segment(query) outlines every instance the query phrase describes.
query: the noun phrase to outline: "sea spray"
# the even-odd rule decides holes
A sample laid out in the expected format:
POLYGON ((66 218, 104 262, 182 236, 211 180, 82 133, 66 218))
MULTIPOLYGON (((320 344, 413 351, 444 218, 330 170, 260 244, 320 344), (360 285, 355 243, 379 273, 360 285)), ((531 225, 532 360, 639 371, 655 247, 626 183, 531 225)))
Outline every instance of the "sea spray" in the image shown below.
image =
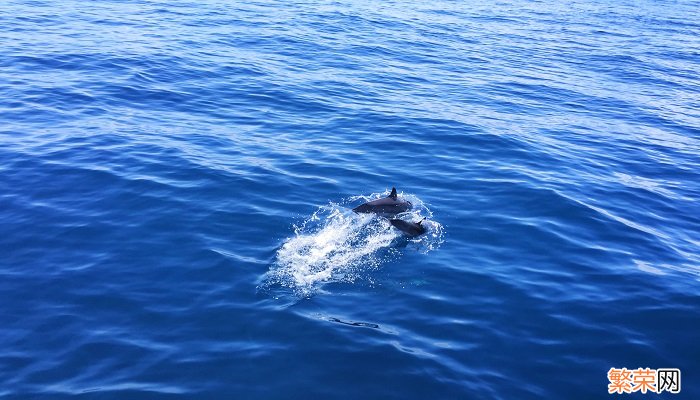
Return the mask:
MULTIPOLYGON (((350 210, 352 204, 369 199, 378 198, 385 194, 380 193, 367 196, 354 196, 339 204, 333 202, 320 208, 298 225, 294 226, 294 235, 286 239, 277 251, 274 262, 264 279, 261 289, 268 290, 274 287, 283 287, 292 290, 297 296, 306 297, 317 291, 324 283, 335 282, 353 283, 359 279, 371 280, 368 275, 387 261, 401 255, 396 245, 401 243, 422 253, 426 253, 436 248, 442 242, 443 230, 441 225, 434 221, 427 222, 428 232, 423 236, 411 239, 404 238, 402 234, 391 226, 387 219, 370 214, 356 214, 350 210)), ((431 218, 432 213, 419 198, 411 195, 403 195, 414 204, 414 209, 399 216, 407 220, 419 220, 424 217, 431 218)))

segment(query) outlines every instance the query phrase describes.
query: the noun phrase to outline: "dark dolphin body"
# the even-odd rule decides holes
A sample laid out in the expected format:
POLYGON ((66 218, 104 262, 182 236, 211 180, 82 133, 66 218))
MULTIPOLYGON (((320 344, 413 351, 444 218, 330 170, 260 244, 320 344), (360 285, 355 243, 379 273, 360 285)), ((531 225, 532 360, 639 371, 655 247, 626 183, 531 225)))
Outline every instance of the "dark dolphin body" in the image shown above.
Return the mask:
POLYGON ((395 215, 402 212, 408 211, 413 206, 410 202, 398 199, 397 193, 395 188, 392 188, 392 192, 388 197, 368 202, 361 205, 353 209, 354 212, 361 213, 375 213, 381 215, 395 215))
POLYGON ((402 220, 398 219, 391 219, 389 222, 395 227, 401 231, 405 234, 411 237, 419 236, 427 231, 422 225, 423 220, 416 223, 402 220))

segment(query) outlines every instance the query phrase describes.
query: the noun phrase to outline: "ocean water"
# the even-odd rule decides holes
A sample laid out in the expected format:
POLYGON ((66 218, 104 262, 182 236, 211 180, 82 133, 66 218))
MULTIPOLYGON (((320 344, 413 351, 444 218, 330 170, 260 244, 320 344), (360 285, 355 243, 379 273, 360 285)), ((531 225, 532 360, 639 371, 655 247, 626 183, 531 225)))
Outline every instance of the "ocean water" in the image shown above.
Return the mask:
POLYGON ((0 3, 0 399, 608 399, 609 368, 679 368, 682 374, 681 393, 615 395, 620 398, 700 399, 700 3, 696 1, 447 1, 255 1, 5 0, 0 3), (426 217, 427 234, 406 239, 384 219, 350 212, 355 205, 388 194, 394 185, 415 207, 401 218, 415 221, 426 217))

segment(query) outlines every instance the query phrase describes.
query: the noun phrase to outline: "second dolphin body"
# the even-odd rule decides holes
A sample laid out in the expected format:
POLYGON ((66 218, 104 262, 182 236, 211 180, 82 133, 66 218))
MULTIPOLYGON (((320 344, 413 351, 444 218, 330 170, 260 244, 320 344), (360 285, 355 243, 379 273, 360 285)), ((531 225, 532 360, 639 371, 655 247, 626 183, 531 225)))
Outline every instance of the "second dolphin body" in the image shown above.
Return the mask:
POLYGON ((395 227, 401 231, 408 236, 413 237, 418 236, 426 232, 426 228, 422 224, 423 220, 416 223, 402 220, 398 219, 389 219, 390 224, 395 227))

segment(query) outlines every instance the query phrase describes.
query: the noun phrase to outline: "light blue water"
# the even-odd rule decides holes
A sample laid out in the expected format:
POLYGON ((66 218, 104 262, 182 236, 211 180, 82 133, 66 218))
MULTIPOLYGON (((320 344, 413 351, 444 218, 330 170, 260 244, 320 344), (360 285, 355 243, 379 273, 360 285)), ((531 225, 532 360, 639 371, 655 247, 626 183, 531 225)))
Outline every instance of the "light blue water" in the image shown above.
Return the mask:
POLYGON ((633 394, 620 397, 700 399, 700 22, 700 2, 691 1, 462 2, 316 2, 10 1, 0 3, 0 397, 11 399, 291 398, 388 399, 606 399, 609 368, 681 368, 681 394, 633 394), (406 218, 429 217, 429 234, 406 240, 384 220, 348 211, 363 201, 386 195, 393 185, 417 206, 406 218))

